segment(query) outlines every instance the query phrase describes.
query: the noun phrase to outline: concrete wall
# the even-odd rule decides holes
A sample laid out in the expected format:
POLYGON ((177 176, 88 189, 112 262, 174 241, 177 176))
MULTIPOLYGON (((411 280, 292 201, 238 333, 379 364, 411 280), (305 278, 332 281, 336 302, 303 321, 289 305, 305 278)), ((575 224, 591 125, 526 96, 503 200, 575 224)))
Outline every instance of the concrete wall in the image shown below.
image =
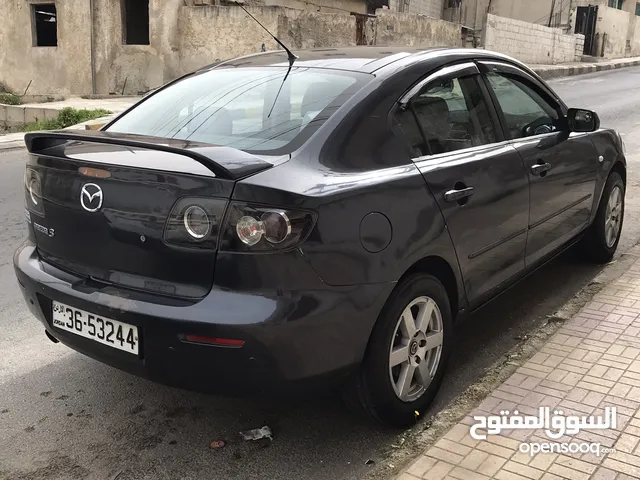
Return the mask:
POLYGON ((514 57, 526 63, 535 64, 553 64, 574 61, 579 59, 576 53, 578 51, 580 42, 584 43, 584 36, 566 35, 559 29, 555 29, 536 24, 496 16, 488 14, 484 43, 485 49, 501 52, 514 57))
POLYGON ((340 13, 344 14, 350 12, 363 14, 367 13, 367 6, 364 0, 315 0, 311 3, 305 0, 261 0, 259 4, 266 6, 280 6, 288 8, 311 11, 319 13, 340 13))
MULTIPOLYGON (((457 22, 475 31, 476 37, 482 38, 486 22, 487 13, 503 17, 544 25, 548 25, 551 10, 553 5, 552 27, 561 27, 568 31, 571 15, 570 1, 550 0, 462 0, 459 4, 452 8, 447 8, 445 4, 443 19, 448 21, 457 22)), ((608 1, 606 0, 591 0, 596 1, 608 1)), ((571 0, 575 2, 583 0, 571 0)))
MULTIPOLYGON (((270 36, 239 7, 179 7, 179 28, 180 34, 178 48, 179 72, 187 72, 205 65, 237 56, 260 52, 263 43, 266 51, 280 48, 270 36), (215 32, 215 41, 212 41, 211 32, 215 32)), ((345 46, 352 46, 356 44, 356 19, 353 15, 319 13, 275 7, 249 7, 248 10, 268 29, 290 48, 311 48, 345 46)))
POLYGON ((633 29, 628 33, 631 38, 630 43, 630 50, 628 53, 632 56, 640 56, 640 17, 634 15, 633 29))
POLYGON ((97 91, 101 93, 136 94, 156 87, 179 74, 179 61, 177 53, 179 44, 178 29, 178 9, 183 0, 149 0, 149 29, 149 45, 124 45, 120 2, 111 0, 95 0, 96 6, 95 18, 96 22, 94 35, 96 40, 95 53, 96 77, 97 91))
POLYGON ((397 12, 424 15, 436 19, 443 19, 443 13, 445 0, 389 0, 389 10, 392 12, 397 12))
POLYGON ((415 14, 425 15, 435 19, 442 19, 442 15, 444 6, 444 0, 410 0, 408 9, 405 8, 404 13, 408 13, 415 14))
POLYGON ((553 14, 551 11, 553 0, 491 0, 489 13, 500 16, 537 24, 548 25, 550 14, 554 22, 558 13, 561 19, 560 24, 551 23, 553 27, 568 24, 570 12, 569 6, 570 2, 561 2, 556 0, 554 7, 553 14))
MULTIPOLYGON (((119 0, 94 0, 94 61, 96 94, 137 94, 159 86, 185 73, 217 61, 262 51, 280 48, 270 36, 238 6, 184 5, 185 0, 150 0, 150 20, 149 45, 123 45, 123 26, 119 0)), ((91 51, 91 14, 88 0, 58 0, 58 47, 32 47, 30 0, 0 0, 0 18, 11 18, 0 30, 0 81, 15 92, 22 92, 32 79, 29 95, 80 95, 93 93, 91 51)), ((327 13, 270 6, 248 6, 248 10, 292 49, 355 46, 357 33, 356 16, 345 13, 327 13)), ((422 16, 378 10, 378 17, 367 19, 364 29, 365 43, 373 45, 444 46, 461 46, 460 25, 422 16)), ((443 0, 430 1, 436 10, 443 0)), ((338 2, 338 0, 319 0, 325 2, 338 2)), ((343 0, 364 3, 358 0, 343 0)))
POLYGON ((387 10, 377 10, 375 22, 375 45, 394 46, 442 46, 457 47, 461 46, 461 30, 459 25, 441 20, 432 19, 422 16, 391 12, 387 10))
POLYGON ((56 2, 58 19, 57 26, 58 47, 34 47, 31 26, 31 4, 24 0, 0 0, 0 82, 15 92, 22 93, 32 80, 28 93, 57 93, 68 94, 87 93, 91 92, 90 45, 88 41, 90 37, 89 8, 89 0, 70 0, 56 2))
MULTIPOLYGON (((606 32, 604 51, 604 58, 620 58, 625 57, 629 26, 629 13, 625 11, 607 7, 600 6, 598 10, 598 18, 596 26, 596 32, 600 34, 600 47, 602 44, 603 36, 606 32)), ((602 47, 599 48, 598 57, 602 51, 602 47)))

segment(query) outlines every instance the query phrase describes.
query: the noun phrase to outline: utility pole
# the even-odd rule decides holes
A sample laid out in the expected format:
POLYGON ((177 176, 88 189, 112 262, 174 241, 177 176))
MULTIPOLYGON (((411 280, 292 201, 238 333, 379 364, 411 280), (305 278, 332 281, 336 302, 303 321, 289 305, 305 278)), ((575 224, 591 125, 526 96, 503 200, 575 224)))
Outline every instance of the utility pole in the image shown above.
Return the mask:
POLYGON ((552 20, 556 2, 556 0, 552 0, 551 8, 549 18, 548 26, 551 27, 552 20))

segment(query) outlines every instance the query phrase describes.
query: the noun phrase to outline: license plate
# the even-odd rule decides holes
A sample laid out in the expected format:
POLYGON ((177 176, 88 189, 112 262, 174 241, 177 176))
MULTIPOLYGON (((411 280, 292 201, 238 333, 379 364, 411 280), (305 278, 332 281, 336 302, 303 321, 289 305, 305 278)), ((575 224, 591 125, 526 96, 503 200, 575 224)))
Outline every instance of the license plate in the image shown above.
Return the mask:
POLYGON ((137 355, 139 347, 138 330, 136 326, 103 317, 63 304, 59 302, 53 301, 52 312, 53 310, 53 326, 59 329, 64 330, 114 348, 133 354, 137 355))

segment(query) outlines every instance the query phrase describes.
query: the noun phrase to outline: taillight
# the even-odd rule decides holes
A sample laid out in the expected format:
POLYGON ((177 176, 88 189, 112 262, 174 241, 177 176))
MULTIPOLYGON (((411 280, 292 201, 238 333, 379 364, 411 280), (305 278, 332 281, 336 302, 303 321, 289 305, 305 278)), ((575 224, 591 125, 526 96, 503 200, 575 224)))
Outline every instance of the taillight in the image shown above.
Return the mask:
POLYGON ((309 212, 271 207, 256 206, 242 203, 231 203, 227 214, 219 250, 228 251, 261 252, 278 251, 295 247, 307 237, 315 222, 315 217, 313 213, 309 212))
POLYGON ((44 208, 42 200, 42 181, 39 173, 35 170, 29 167, 26 167, 24 176, 25 198, 26 207, 29 211, 44 217, 44 208))
POLYGON ((185 197, 176 202, 170 213, 165 226, 164 238, 167 243, 181 246, 210 249, 215 249, 222 219, 227 201, 215 198, 195 197, 185 197))

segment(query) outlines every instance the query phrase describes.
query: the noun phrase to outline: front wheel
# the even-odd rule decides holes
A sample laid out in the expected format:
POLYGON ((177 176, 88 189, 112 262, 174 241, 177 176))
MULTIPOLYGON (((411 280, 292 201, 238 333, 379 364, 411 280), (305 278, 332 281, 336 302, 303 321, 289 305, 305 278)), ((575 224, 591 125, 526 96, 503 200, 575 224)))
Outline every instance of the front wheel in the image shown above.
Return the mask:
POLYGON ((582 249, 586 257, 590 260, 599 263, 605 263, 611 261, 619 244, 624 218, 625 185, 621 177, 617 172, 612 172, 607 180, 594 222, 589 228, 582 242, 582 249))
POLYGON ((349 405, 357 407, 383 424, 401 427, 415 422, 415 412, 423 412, 433 400, 440 386, 452 341, 452 313, 446 290, 434 276, 421 274, 409 277, 398 285, 387 302, 374 328, 361 369, 347 389, 346 396, 349 405))

